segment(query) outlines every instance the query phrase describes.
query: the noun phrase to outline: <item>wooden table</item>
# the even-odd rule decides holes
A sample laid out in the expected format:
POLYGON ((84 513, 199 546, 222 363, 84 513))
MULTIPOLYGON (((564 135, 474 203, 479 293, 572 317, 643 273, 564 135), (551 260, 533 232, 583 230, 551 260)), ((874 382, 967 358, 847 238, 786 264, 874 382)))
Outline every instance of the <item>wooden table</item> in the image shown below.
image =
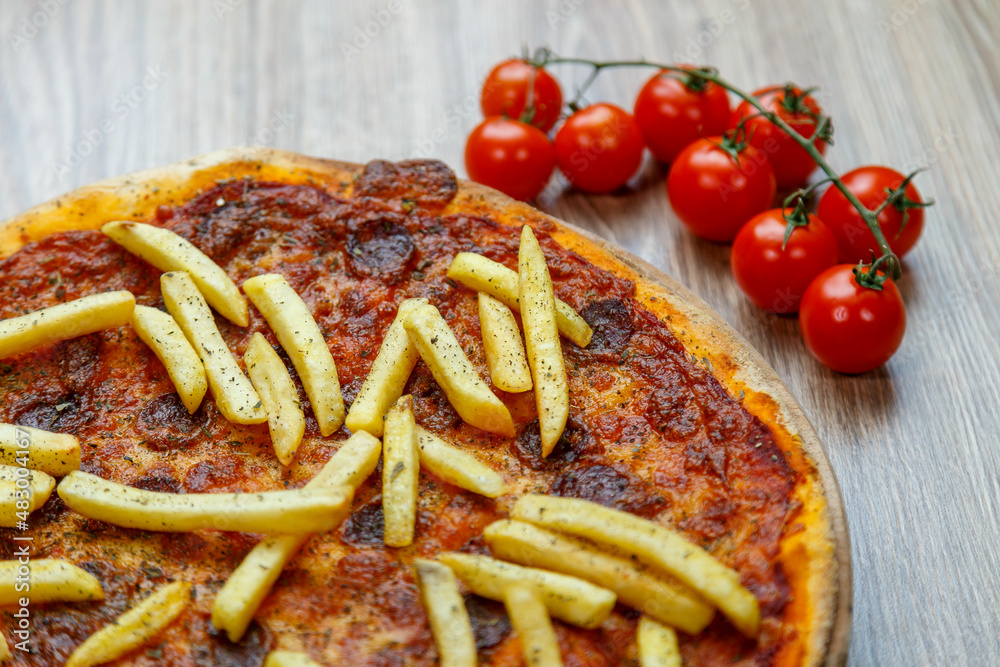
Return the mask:
MULTIPOLYGON (((744 300, 729 276, 728 248, 699 242, 680 227, 666 200, 661 170, 650 162, 625 195, 589 197, 551 186, 540 201, 543 209, 618 243, 689 285, 756 346, 777 370, 814 421, 841 482, 851 530, 856 610, 850 661, 859 665, 985 664, 1000 659, 1000 313, 1000 163, 996 152, 1000 126, 1000 12, 991 0, 825 3, 761 0, 605 3, 583 0, 459 3, 388 0, 342 4, 224 0, 177 2, 3 2, 0 19, 0 219, 84 183, 234 145, 254 143, 353 161, 431 155, 461 169, 465 136, 479 120, 478 89, 491 65, 529 45, 598 58, 646 58, 711 64, 746 89, 789 80, 822 87, 819 100, 836 121, 836 144, 828 155, 841 170, 865 163, 930 167, 917 181, 924 194, 935 198, 920 245, 906 260, 902 290, 908 306, 909 328, 902 349, 886 367, 861 377, 841 377, 812 361, 800 340, 796 320, 763 314, 744 300)), ((591 95, 630 107, 645 72, 603 74, 591 95)), ((565 88, 578 82, 585 72, 559 68, 565 88)))

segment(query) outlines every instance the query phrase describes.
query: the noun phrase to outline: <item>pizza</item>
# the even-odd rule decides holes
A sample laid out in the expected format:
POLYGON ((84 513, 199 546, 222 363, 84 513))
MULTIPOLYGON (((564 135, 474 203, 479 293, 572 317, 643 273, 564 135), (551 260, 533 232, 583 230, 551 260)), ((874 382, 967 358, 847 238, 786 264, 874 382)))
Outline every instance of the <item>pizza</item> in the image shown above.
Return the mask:
MULTIPOLYGON (((808 420, 762 358, 692 294, 649 265, 563 222, 476 184, 458 180, 448 167, 437 161, 339 163, 265 149, 235 149, 83 187, 0 224, 0 318, 8 319, 96 294, 127 291, 137 305, 163 312, 168 295, 159 270, 99 231, 109 221, 139 222, 177 234, 211 259, 236 284, 274 273, 305 305, 334 361, 344 406, 351 410, 405 299, 432 305, 482 383, 491 383, 476 291, 448 275, 458 254, 474 254, 517 272, 523 227, 538 241, 556 299, 590 327, 586 346, 561 338, 569 412, 557 441, 546 444, 534 391, 488 391, 509 416, 513 430, 472 425, 482 413, 464 414, 426 361, 418 359, 405 379, 406 408, 417 428, 475 458, 502 479, 502 491, 487 497, 420 469, 409 545, 386 546, 397 519, 383 506, 399 484, 382 463, 354 488, 339 525, 302 539, 237 642, 213 625, 213 604, 231 575, 267 536, 230 529, 168 532, 116 525, 73 510, 57 492, 31 514, 27 530, 3 529, 0 558, 16 559, 14 535, 30 539, 31 558, 66 560, 99 580, 104 600, 32 604, 30 653, 15 652, 17 665, 61 665, 84 640, 163 586, 182 581, 190 601, 160 633, 113 664, 258 665, 275 649, 303 652, 322 665, 435 665, 439 655, 413 564, 497 556, 489 533, 529 498, 575 499, 668 528, 716 560, 759 605, 759 626, 751 637, 718 612, 699 633, 677 633, 685 665, 821 665, 845 660, 851 586, 845 522, 835 481, 808 420)), ((290 373, 304 420, 297 450, 279 460, 268 424, 224 414, 216 387, 190 412, 160 360, 128 324, 66 339, 0 359, 0 422, 76 436, 80 444, 80 471, 138 492, 254 495, 301 490, 348 441, 350 429, 321 417, 321 394, 308 392, 301 373, 290 373)), ((562 659, 566 665, 639 664, 636 635, 642 613, 619 599, 593 628, 552 621, 562 659)), ((459 588, 480 665, 521 664, 521 644, 502 602, 475 594, 464 581, 459 588)), ((222 340, 238 361, 255 345, 290 368, 295 361, 252 298, 244 327, 220 315, 213 318, 222 340)), ((3 607, 3 633, 15 627, 14 607, 3 607)))

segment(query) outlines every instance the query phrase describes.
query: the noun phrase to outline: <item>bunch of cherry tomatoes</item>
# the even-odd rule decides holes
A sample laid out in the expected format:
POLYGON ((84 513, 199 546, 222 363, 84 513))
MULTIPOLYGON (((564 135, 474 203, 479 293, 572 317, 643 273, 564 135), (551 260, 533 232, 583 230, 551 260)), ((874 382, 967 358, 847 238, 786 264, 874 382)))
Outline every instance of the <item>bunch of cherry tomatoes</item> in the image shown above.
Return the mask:
POLYGON ((752 95, 765 110, 776 115, 801 137, 797 140, 745 99, 733 110, 726 88, 697 74, 696 67, 657 71, 638 92, 633 113, 604 101, 581 107, 575 99, 564 116, 561 86, 546 69, 521 58, 497 64, 485 81, 480 101, 485 118, 467 140, 465 159, 470 178, 523 201, 537 198, 557 167, 574 187, 589 193, 609 193, 622 187, 639 169, 646 147, 659 162, 670 164, 665 186, 674 212, 693 233, 712 242, 732 243, 731 266, 736 282, 752 302, 771 313, 798 314, 806 347, 823 364, 842 373, 862 373, 884 364, 897 350, 905 333, 906 316, 902 298, 887 269, 888 259, 855 204, 842 192, 841 185, 867 209, 878 212, 877 221, 896 261, 914 246, 922 230, 924 202, 909 177, 882 166, 863 166, 839 177, 805 187, 818 162, 801 143, 810 143, 821 156, 831 140, 832 126, 811 94, 791 84, 760 89, 752 95), (832 180, 812 213, 806 206, 814 188, 832 180), (776 208, 778 193, 794 192, 776 208))

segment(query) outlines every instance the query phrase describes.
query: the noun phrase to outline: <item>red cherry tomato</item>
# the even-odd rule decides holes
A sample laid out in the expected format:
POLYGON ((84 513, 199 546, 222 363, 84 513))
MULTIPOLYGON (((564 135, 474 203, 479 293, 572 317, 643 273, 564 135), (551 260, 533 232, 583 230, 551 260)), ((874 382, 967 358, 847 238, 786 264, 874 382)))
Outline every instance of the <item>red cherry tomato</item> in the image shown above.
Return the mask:
POLYGON ((541 130, 518 121, 500 117, 490 117, 474 129, 467 141, 465 153, 466 169, 471 179, 494 188, 516 199, 527 200, 533 199, 542 191, 552 174, 555 163, 555 153, 552 143, 541 130))
POLYGON ((560 128, 555 138, 557 165, 573 185, 586 192, 597 193, 609 192, 623 186, 636 171, 641 163, 644 146, 640 129, 634 118, 620 107, 605 103, 598 103, 587 107, 573 114, 560 128))
POLYGON ((648 80, 641 90, 635 104, 635 118, 639 125, 646 144, 658 161, 669 163, 688 145, 701 137, 720 135, 727 129, 731 113, 729 98, 725 89, 713 83, 701 81, 679 73, 662 71, 648 80))
POLYGON ((776 193, 774 172, 767 160, 753 146, 746 146, 738 154, 738 163, 731 154, 718 145, 723 142, 722 136, 696 140, 676 158, 668 173, 667 190, 671 205, 682 222, 695 234, 708 240, 722 242, 732 241, 741 227, 753 216, 771 207, 776 193))
POLYGON ((787 226, 782 209, 771 209, 754 217, 741 228, 734 241, 731 256, 731 268, 737 283, 750 300, 762 309, 782 314, 796 312, 807 288, 818 274, 837 263, 837 242, 829 228, 813 215, 808 215, 808 224, 795 227, 785 244, 784 240, 787 226))
POLYGON ((881 366, 890 359, 902 342, 906 326, 905 308, 897 286, 890 280, 886 280, 881 291, 859 286, 852 272, 853 264, 839 264, 821 273, 808 287, 802 301, 799 315, 802 334, 807 347, 814 357, 826 366, 841 373, 854 374, 863 373, 881 366))
MULTIPOLYGON (((801 186, 816 167, 816 162, 789 134, 762 116, 757 116, 744 123, 753 146, 764 153, 773 166, 779 189, 789 189, 801 186)), ((814 134, 817 124, 816 116, 823 112, 811 95, 802 96, 802 91, 793 87, 790 95, 783 85, 759 90, 754 93, 768 110, 774 112, 797 132, 808 138, 814 134)), ((753 116, 760 112, 745 101, 736 108, 731 124, 734 128, 742 118, 753 116)), ((825 151, 826 142, 818 137, 813 143, 821 154, 825 151)))
MULTIPOLYGON (((873 235, 864 222, 860 214, 837 187, 831 186, 823 195, 818 205, 817 215, 828 224, 837 238, 840 249, 840 261, 847 262, 870 261, 872 251, 877 257, 882 254, 873 235)), ((866 166, 854 170, 840 177, 847 187, 869 211, 876 209, 887 197, 887 190, 896 190, 905 179, 903 175, 889 168, 877 166, 866 166)), ((881 229, 894 253, 900 258, 915 245, 923 228, 923 211, 920 207, 907 209, 905 227, 903 210, 891 204, 879 214, 878 221, 881 229)), ((913 202, 922 203, 920 194, 911 182, 905 190, 905 198, 913 202)))
POLYGON ((513 59, 497 65, 489 74, 484 84, 481 96, 481 105, 484 116, 504 116, 520 121, 525 106, 530 83, 534 79, 534 88, 533 99, 534 113, 530 123, 545 133, 554 126, 560 115, 562 104, 562 95, 560 87, 556 80, 542 68, 535 68, 523 60, 513 59))

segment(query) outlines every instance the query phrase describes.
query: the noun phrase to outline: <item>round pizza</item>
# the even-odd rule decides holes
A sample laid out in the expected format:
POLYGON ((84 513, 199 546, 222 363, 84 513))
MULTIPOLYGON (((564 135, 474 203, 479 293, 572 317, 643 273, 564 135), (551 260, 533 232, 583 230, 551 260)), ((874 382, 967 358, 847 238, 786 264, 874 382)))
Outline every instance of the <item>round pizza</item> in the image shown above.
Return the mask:
POLYGON ((828 665, 845 661, 850 619, 850 568, 846 526, 835 480, 810 423, 765 361, 702 302, 658 270, 586 233, 478 184, 459 180, 437 161, 339 163, 265 149, 234 149, 80 188, 0 224, 0 533, 0 629, 15 665, 828 665))

